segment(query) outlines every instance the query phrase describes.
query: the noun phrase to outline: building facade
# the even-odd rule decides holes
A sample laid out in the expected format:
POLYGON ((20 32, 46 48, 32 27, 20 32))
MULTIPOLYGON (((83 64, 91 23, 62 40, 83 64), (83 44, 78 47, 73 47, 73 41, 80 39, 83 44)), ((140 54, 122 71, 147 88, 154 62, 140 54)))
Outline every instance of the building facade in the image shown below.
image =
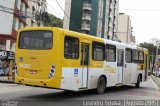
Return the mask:
POLYGON ((42 20, 42 15, 45 11, 46 13, 47 7, 46 0, 29 0, 28 2, 29 6, 30 6, 28 10, 28 14, 30 17, 31 18, 27 18, 27 22, 28 26, 43 26, 44 24, 42 20))
POLYGON ((45 9, 46 11, 46 0, 36 0, 38 1, 32 0, 9 0, 11 1, 4 0, 0 0, 0 17, 1 15, 0 24, 0 50, 5 50, 10 51, 8 50, 14 51, 15 49, 15 45, 17 33, 19 28, 22 28, 28 26, 39 25, 39 23, 36 23, 35 20, 36 15, 35 15, 37 11, 38 11, 42 13, 45 9))
POLYGON ((130 44, 135 44, 136 43, 135 36, 132 35, 133 29, 133 27, 131 25, 131 21, 130 16, 123 13, 119 13, 118 20, 118 27, 117 36, 119 40, 119 41, 130 44))
POLYGON ((109 18, 108 21, 108 32, 107 30, 108 39, 118 40, 117 35, 117 33, 116 33, 118 29, 118 18, 119 10, 118 12, 119 6, 119 0, 108 0, 108 3, 107 3, 109 7, 108 11, 107 9, 109 18))
POLYGON ((0 49, 4 49, 4 50, 6 49, 6 45, 9 45, 10 46, 9 49, 14 50, 15 48, 15 44, 17 32, 19 28, 27 26, 26 20, 25 18, 21 18, 18 16, 22 15, 27 14, 27 9, 29 8, 28 1, 29 0, 15 0, 9 1, 1 0, 0 3, 0 11, 1 9, 0 14, 1 17, 0 22, 0 49))
POLYGON ((118 0, 66 0, 65 3, 65 13, 64 17, 63 28, 79 32, 89 34, 91 35, 109 39, 115 38, 117 38, 112 36, 116 36, 117 24, 118 14, 117 16, 118 10, 118 0))

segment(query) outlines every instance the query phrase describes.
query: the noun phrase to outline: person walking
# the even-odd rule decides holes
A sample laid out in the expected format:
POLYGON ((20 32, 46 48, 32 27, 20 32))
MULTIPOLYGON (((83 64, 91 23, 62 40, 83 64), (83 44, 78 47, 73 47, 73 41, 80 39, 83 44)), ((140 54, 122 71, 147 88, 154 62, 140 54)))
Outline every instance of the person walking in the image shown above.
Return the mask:
POLYGON ((158 62, 156 62, 155 69, 155 77, 159 76, 159 66, 158 62))
POLYGON ((160 77, 160 62, 158 65, 158 77, 160 77))

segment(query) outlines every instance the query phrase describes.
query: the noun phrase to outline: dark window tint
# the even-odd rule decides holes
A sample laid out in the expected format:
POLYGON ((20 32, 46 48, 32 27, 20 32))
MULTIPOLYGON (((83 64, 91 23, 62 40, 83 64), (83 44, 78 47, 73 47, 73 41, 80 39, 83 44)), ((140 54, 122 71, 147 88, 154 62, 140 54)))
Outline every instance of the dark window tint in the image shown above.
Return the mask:
POLYGON ((143 51, 133 50, 133 62, 136 63, 144 63, 144 52, 143 51))
POLYGON ((105 52, 105 45, 103 43, 93 42, 92 47, 93 47, 92 54, 92 59, 96 61, 103 61, 105 57, 104 50, 105 52))
POLYGON ((37 50, 41 49, 39 50, 51 49, 53 44, 53 35, 51 31, 24 31, 26 32, 22 32, 20 33, 19 44, 19 48, 22 49, 39 49, 37 50))
POLYGON ((112 45, 108 45, 107 43, 106 47, 106 51, 105 49, 106 53, 106 61, 111 62, 115 62, 116 60, 116 47, 112 45))
POLYGON ((134 63, 138 63, 138 54, 139 54, 137 50, 133 50, 133 61, 134 63))
POLYGON ((64 45, 64 57, 68 59, 75 59, 79 58, 79 40, 77 38, 73 38, 73 37, 66 36, 65 38, 64 45))
POLYGON ((126 49, 125 54, 125 59, 126 57, 125 61, 126 59, 126 63, 132 63, 132 49, 126 49))

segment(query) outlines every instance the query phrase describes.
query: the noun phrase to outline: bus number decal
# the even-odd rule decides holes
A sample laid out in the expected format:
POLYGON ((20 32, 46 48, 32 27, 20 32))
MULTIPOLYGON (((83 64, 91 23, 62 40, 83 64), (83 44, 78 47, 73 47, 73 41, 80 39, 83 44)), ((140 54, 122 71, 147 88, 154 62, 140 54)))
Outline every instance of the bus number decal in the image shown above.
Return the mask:
POLYGON ((20 64, 19 67, 22 68, 31 68, 31 65, 29 64, 20 64))

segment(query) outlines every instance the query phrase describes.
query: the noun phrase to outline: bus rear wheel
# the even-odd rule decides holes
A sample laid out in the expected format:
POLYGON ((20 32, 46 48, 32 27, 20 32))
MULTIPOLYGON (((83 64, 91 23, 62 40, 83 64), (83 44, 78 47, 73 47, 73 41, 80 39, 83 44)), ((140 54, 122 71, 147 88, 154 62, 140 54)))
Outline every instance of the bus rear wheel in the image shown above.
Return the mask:
POLYGON ((97 93, 100 94, 104 93, 105 92, 106 84, 105 78, 101 76, 98 80, 97 85, 97 93))
POLYGON ((139 88, 140 86, 140 76, 138 76, 137 81, 137 83, 135 85, 136 88, 139 88))

